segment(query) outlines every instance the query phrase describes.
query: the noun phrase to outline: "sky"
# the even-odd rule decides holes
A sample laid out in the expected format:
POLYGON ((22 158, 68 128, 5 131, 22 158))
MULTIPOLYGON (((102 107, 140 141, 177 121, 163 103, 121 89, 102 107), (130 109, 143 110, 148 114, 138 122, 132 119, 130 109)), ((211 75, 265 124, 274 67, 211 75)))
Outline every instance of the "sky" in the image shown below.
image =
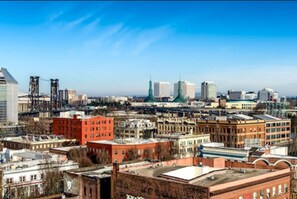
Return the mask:
POLYGON ((40 92, 49 93, 50 83, 46 80, 59 78, 60 89, 75 89, 80 95, 85 93, 89 96, 118 95, 146 95, 148 88, 148 82, 151 76, 152 81, 169 81, 173 91, 173 83, 177 82, 179 78, 196 84, 196 91, 200 92, 201 81, 215 81, 219 92, 226 92, 230 89, 250 91, 257 91, 265 87, 276 89, 281 95, 297 96, 297 2, 265 1, 260 2, 238 1, 196 1, 178 2, 138 1, 92 2, 66 1, 22 2, 0 2, 0 66, 7 68, 19 83, 19 91, 28 93, 30 76, 40 76, 40 92))

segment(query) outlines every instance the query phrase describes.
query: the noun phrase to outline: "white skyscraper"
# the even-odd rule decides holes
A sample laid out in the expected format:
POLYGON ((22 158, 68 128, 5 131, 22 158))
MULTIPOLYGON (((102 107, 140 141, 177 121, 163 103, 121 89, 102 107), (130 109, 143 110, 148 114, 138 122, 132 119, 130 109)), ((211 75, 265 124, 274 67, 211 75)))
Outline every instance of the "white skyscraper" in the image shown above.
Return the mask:
POLYGON ((275 92, 273 89, 269 88, 265 88, 261 90, 258 93, 258 99, 261 101, 269 101, 278 100, 279 96, 278 98, 278 92, 275 92))
POLYGON ((216 100, 217 96, 217 90, 215 82, 211 81, 205 81, 201 83, 201 99, 204 100, 216 100))
POLYGON ((154 96, 157 97, 170 97, 170 83, 168 82, 154 82, 154 96))
MULTIPOLYGON (((196 84, 185 81, 181 81, 181 84, 182 94, 184 98, 194 99, 195 97, 195 85, 196 84)), ((175 83, 174 86, 174 96, 175 98, 178 94, 178 83, 175 83)))
POLYGON ((5 123, 9 122, 16 123, 18 122, 18 83, 7 70, 6 68, 1 68, 0 73, 0 122, 5 123))

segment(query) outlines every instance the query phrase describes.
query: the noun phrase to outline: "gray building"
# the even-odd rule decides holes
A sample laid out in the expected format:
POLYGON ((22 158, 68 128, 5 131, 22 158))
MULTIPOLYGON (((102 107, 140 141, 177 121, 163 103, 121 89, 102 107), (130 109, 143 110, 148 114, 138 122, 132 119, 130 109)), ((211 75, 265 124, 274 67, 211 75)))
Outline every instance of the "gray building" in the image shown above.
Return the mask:
POLYGON ((13 77, 7 70, 6 68, 1 68, 0 73, 0 123, 18 123, 18 83, 13 77))
POLYGON ((157 97, 170 97, 170 83, 168 82, 154 82, 154 96, 157 97))
POLYGON ((211 81, 205 81, 201 83, 201 99, 204 100, 216 100, 217 96, 217 88, 215 82, 211 81))
POLYGON ((229 99, 232 100, 241 100, 245 99, 246 92, 244 91, 239 91, 229 90, 228 93, 229 99))

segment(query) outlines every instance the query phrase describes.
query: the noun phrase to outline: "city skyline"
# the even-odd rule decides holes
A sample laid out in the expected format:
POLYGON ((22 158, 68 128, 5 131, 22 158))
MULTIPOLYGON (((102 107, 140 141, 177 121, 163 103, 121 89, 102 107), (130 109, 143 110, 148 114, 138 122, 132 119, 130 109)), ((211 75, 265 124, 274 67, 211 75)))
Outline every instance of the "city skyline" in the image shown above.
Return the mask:
MULTIPOLYGON (((256 92, 266 87, 272 88, 282 95, 293 96, 297 95, 295 88, 297 82, 294 78, 297 71, 297 61, 295 57, 297 49, 297 27, 296 16, 297 2, 0 2, 0 66, 7 68, 19 83, 19 91, 28 92, 29 76, 39 76, 43 79, 58 78, 60 82, 60 89, 74 89, 81 93, 85 93, 90 96, 111 95, 147 95, 147 84, 151 74, 153 82, 164 81, 174 83, 178 81, 181 74, 181 80, 192 82, 197 85, 196 92, 200 91, 200 83, 208 80, 215 81, 219 92, 226 92, 231 89, 248 91, 252 90, 256 92)), ((49 92, 49 81, 41 81, 41 92, 49 92)))

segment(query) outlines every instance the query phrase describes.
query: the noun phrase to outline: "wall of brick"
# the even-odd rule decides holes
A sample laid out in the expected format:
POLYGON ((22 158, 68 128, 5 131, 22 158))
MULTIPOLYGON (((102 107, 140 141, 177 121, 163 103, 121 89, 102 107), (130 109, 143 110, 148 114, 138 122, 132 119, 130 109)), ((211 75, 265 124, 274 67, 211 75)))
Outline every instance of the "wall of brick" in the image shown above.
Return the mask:
POLYGON ((208 188, 201 187, 188 184, 177 183, 172 181, 156 179, 147 177, 140 176, 132 174, 120 173, 113 173, 112 180, 113 191, 112 194, 112 199, 127 199, 127 194, 136 197, 140 197, 154 199, 204 199, 208 198, 208 188))

